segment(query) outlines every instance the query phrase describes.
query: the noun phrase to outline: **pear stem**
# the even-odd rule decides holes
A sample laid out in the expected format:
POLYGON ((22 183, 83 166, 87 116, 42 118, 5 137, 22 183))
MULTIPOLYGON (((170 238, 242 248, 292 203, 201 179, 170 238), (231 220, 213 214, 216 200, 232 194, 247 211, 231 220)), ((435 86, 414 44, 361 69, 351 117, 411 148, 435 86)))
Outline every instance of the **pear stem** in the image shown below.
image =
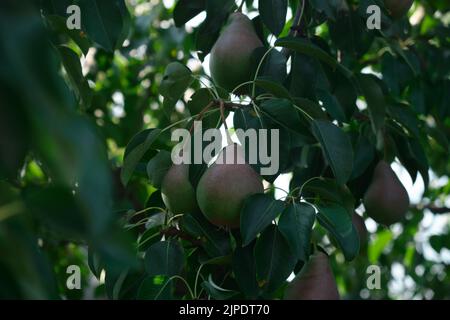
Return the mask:
POLYGON ((236 12, 242 12, 243 6, 245 2, 245 0, 242 0, 242 1, 238 8, 236 12))

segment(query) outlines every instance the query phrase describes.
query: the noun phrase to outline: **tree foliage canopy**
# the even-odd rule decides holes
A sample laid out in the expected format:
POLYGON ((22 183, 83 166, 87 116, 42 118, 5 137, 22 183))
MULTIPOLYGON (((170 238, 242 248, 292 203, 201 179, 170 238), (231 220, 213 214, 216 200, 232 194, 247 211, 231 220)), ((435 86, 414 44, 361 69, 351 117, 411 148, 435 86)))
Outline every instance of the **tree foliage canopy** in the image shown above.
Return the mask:
MULTIPOLYGON (((447 0, 415 1, 408 14, 394 19, 382 0, 274 0, 187 0, 167 1, 121 0, 55 0, 2 1, 0 8, 0 298, 53 299, 109 298, 113 299, 282 298, 291 273, 298 274, 314 249, 327 251, 342 299, 450 298, 449 254, 450 210, 449 194, 450 84, 450 7, 447 0), (173 215, 165 206, 161 194, 161 181, 170 166, 171 129, 191 127, 194 119, 202 119, 204 129, 221 126, 220 104, 225 116, 231 116, 234 129, 278 129, 280 133, 280 171, 263 177, 270 190, 247 198, 241 211, 240 230, 214 227, 199 211, 173 215), (239 96, 215 85, 206 72, 208 55, 231 13, 243 9, 264 46, 253 52, 255 77, 250 82, 250 96, 239 96), (362 199, 370 183, 375 166, 382 158, 403 168, 402 181, 423 182, 424 190, 411 204, 405 219, 389 228, 378 225, 365 214, 362 199), (370 232, 369 243, 362 247, 351 217, 356 210, 363 215, 370 232), (380 290, 367 290, 367 266, 376 264, 382 269, 380 290), (368 7, 375 4, 381 9, 381 30, 367 29, 368 7), (67 28, 68 7, 74 4, 81 9, 81 31, 67 28), (67 266, 81 267, 81 290, 67 288, 67 266), (277 178, 284 173, 292 176, 287 194, 283 199, 275 198, 277 178)), ((206 166, 190 165, 189 180, 195 188, 206 166)))

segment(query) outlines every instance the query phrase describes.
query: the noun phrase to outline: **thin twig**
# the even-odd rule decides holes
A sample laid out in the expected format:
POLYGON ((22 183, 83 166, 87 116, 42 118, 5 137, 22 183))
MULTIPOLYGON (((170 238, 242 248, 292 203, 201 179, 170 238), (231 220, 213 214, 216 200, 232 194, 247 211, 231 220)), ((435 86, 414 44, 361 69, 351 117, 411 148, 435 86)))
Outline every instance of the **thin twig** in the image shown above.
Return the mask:
MULTIPOLYGON (((293 23, 289 32, 289 36, 295 37, 298 36, 299 31, 299 27, 301 23, 305 7, 305 0, 301 0, 301 5, 298 6, 293 22, 293 23)), ((288 59, 291 54, 291 50, 287 48, 283 48, 281 52, 288 59)))

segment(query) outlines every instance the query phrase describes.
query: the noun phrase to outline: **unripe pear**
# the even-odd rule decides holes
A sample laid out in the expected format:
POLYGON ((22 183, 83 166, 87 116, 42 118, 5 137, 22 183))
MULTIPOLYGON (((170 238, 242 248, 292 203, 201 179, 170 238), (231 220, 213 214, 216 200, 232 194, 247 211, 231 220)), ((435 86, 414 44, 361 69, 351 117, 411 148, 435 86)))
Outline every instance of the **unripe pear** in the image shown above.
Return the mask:
POLYGON ((286 290, 284 298, 288 300, 339 300, 339 294, 334 276, 329 263, 327 255, 320 251, 313 254, 297 276, 289 285, 286 290))
POLYGON ((413 3, 413 0, 384 0, 385 7, 386 7, 390 14, 393 18, 398 19, 402 17, 408 12, 411 7, 413 3))
POLYGON ((180 165, 173 164, 163 179, 161 187, 161 191, 163 202, 172 213, 177 214, 189 213, 198 210, 198 206, 196 200, 195 191, 189 180, 189 164, 178 164, 180 165))
POLYGON ((367 215, 379 223, 388 226, 394 223, 401 221, 407 213, 409 206, 409 198, 406 190, 388 163, 384 161, 380 161, 375 168, 371 184, 366 192, 363 200, 367 215))
POLYGON ((250 165, 246 164, 243 155, 243 150, 238 144, 231 144, 224 148, 220 153, 216 162, 209 167, 202 176, 197 187, 197 198, 198 204, 202 212, 209 221, 218 226, 237 228, 240 224, 240 213, 245 199, 250 195, 264 192, 263 186, 261 178, 250 165))
POLYGON ((252 80, 252 54, 255 49, 263 46, 255 31, 251 20, 245 15, 239 12, 230 15, 228 23, 212 48, 210 58, 210 71, 215 84, 229 91, 231 91, 241 84, 248 81, 252 80))

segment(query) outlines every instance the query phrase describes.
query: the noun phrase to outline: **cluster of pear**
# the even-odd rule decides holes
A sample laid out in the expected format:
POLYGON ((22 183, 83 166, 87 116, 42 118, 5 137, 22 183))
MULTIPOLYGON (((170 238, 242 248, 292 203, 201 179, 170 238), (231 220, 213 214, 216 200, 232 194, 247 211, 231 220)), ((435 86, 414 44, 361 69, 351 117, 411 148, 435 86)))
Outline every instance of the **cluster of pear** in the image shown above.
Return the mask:
POLYGON ((161 191, 164 202, 171 212, 178 214, 193 212, 200 210, 209 221, 218 226, 232 228, 237 228, 240 224, 240 213, 245 199, 249 196, 256 193, 263 193, 263 188, 262 179, 254 169, 249 165, 245 161, 242 148, 236 144, 230 144, 221 151, 217 159, 203 174, 195 191, 189 179, 189 165, 185 164, 173 165, 169 170, 163 179, 161 191))

